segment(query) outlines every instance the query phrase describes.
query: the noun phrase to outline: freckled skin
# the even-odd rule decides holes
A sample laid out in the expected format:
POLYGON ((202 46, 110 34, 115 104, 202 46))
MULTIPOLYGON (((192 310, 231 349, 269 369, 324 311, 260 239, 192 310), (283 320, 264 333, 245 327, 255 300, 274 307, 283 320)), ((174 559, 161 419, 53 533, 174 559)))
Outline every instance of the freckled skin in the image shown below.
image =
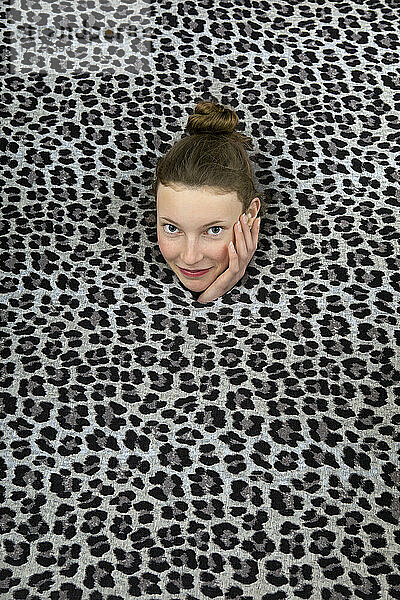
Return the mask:
MULTIPOLYGON (((193 189, 180 184, 172 183, 167 186, 159 184, 157 195, 157 235, 159 247, 163 257, 185 287, 195 292, 200 292, 209 287, 218 276, 229 267, 228 245, 231 240, 236 245, 234 227, 243 211, 242 205, 235 192, 222 193, 209 187, 193 189), (190 278, 183 275, 178 266, 194 270, 212 267, 207 273, 199 278, 190 278), (226 221, 221 225, 204 226, 213 221, 226 221), (162 216, 168 217, 180 225, 179 226, 166 219, 161 219, 162 216)), ((254 198, 246 214, 249 216, 249 226, 251 226, 259 210, 261 204, 259 198, 254 198)))

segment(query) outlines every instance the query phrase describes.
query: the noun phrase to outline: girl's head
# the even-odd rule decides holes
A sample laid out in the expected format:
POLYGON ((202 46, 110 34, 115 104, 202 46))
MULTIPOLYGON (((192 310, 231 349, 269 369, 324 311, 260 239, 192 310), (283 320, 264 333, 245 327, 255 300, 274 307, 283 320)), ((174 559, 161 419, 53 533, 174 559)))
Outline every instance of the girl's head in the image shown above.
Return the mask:
POLYGON ((257 216, 263 216, 266 210, 264 201, 259 198, 255 185, 253 170, 246 149, 251 145, 251 139, 235 131, 239 119, 233 110, 211 102, 199 102, 193 114, 189 116, 186 128, 188 135, 179 140, 158 162, 152 190, 157 206, 157 234, 160 250, 166 261, 184 285, 195 292, 204 291, 229 265, 228 245, 231 240, 235 243, 233 227, 243 212, 247 215, 250 228, 257 216), (204 275, 193 278, 182 273, 179 267, 191 270, 209 269, 204 275))

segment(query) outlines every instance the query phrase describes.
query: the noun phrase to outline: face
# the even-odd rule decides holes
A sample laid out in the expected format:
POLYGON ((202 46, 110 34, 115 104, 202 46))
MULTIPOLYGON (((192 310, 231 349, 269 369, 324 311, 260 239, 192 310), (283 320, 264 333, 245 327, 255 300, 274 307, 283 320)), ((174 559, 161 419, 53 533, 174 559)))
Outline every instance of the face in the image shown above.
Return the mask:
POLYGON ((175 273, 184 286, 195 292, 204 291, 224 271, 229 267, 228 245, 231 240, 235 245, 235 236, 233 228, 243 211, 242 204, 238 199, 236 192, 220 193, 208 187, 193 189, 180 184, 172 183, 167 186, 159 184, 157 195, 157 234, 160 250, 167 263, 175 273), (191 277, 181 271, 180 267, 192 271, 208 269, 205 273, 191 277))

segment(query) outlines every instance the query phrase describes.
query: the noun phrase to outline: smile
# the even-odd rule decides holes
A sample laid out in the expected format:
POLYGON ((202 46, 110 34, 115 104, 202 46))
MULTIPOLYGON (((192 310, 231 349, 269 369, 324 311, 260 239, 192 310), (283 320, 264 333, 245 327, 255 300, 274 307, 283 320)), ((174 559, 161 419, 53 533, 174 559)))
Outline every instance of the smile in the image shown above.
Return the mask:
POLYGON ((202 276, 206 273, 211 269, 211 267, 207 269, 196 271, 189 271, 178 267, 184 276, 189 277, 198 277, 202 276))

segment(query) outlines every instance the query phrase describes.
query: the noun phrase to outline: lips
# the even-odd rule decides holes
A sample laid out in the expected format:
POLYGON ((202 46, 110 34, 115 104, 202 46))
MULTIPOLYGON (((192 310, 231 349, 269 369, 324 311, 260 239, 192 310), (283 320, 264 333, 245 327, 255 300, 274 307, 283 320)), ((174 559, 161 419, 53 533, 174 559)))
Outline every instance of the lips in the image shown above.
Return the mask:
POLYGON ((201 277, 207 273, 211 268, 212 267, 207 268, 207 269, 192 271, 187 270, 180 267, 178 267, 183 275, 186 277, 201 277))
POLYGON ((185 271, 191 272, 192 273, 196 273, 205 271, 209 269, 209 268, 200 269, 196 270, 192 270, 180 267, 179 268, 185 271))

